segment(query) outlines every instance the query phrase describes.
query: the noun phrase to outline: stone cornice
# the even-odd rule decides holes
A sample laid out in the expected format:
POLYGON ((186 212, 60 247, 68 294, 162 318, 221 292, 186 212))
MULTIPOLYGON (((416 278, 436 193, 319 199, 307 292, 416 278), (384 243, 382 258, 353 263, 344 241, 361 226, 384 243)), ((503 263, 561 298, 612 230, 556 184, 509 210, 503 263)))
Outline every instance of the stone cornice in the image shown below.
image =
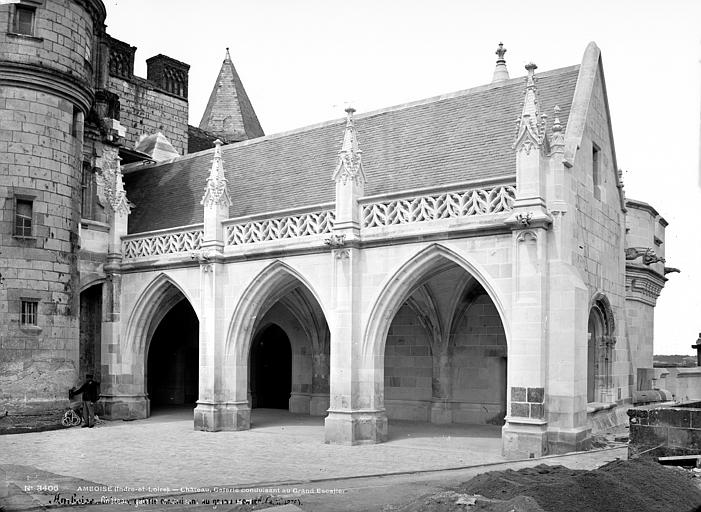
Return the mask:
POLYGON ((654 307, 667 279, 651 268, 632 264, 626 264, 626 300, 632 300, 639 301, 654 307))
POLYGON ((86 81, 50 68, 31 64, 22 64, 8 61, 0 60, 0 85, 23 87, 55 95, 76 104, 87 114, 92 104, 94 97, 94 91, 86 81))

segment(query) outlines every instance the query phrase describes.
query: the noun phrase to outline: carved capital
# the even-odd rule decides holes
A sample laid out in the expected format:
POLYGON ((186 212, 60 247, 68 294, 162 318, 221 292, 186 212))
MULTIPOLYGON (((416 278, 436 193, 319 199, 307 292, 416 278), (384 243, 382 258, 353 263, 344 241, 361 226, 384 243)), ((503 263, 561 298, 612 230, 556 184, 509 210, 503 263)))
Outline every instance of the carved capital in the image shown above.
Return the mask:
POLYGON ((333 249, 339 249, 345 246, 345 234, 333 234, 328 238, 324 240, 325 244, 329 246, 333 249))
POLYGON ((192 251, 190 254, 191 259, 198 261, 203 272, 210 272, 212 269, 212 265, 216 259, 219 254, 217 251, 210 249, 199 249, 201 250, 192 251))

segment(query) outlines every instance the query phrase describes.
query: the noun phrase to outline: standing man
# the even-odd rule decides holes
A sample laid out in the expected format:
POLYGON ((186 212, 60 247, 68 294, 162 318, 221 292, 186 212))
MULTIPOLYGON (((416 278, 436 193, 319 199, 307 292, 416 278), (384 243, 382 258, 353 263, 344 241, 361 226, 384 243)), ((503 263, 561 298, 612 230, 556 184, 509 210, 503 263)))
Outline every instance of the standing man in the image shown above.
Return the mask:
POLYGON ((99 399, 99 383, 94 381, 92 374, 86 374, 86 380, 81 387, 72 393, 72 395, 82 394, 83 414, 84 423, 81 428, 89 427, 90 428, 94 427, 94 403, 99 399))

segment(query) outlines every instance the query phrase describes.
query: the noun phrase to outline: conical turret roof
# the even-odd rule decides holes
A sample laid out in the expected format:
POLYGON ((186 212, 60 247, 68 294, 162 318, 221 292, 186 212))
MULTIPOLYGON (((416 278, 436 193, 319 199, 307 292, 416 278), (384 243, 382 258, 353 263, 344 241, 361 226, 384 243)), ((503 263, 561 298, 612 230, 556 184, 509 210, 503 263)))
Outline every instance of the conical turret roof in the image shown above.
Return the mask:
POLYGON ((240 78, 234 66, 227 47, 226 55, 200 124, 199 128, 216 135, 226 142, 232 142, 245 140, 263 136, 264 134, 257 117, 240 78))

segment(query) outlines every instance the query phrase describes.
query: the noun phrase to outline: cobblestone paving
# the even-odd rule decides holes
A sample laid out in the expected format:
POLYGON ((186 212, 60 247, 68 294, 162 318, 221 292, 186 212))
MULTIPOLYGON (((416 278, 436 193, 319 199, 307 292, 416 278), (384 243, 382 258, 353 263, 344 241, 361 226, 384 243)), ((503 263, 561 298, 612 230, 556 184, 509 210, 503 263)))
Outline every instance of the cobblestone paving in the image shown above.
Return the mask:
POLYGON ((144 487, 175 489, 349 477, 409 471, 444 469, 504 461, 501 456, 500 426, 438 426, 409 422, 390 422, 390 441, 384 444, 349 447, 323 444, 323 419, 289 414, 278 411, 255 410, 252 419, 253 427, 250 431, 213 433, 193 431, 192 411, 178 410, 167 414, 157 414, 146 420, 127 422, 108 422, 93 429, 75 428, 57 431, 0 436, 0 463, 31 466, 49 472, 112 486, 139 488, 144 487))

